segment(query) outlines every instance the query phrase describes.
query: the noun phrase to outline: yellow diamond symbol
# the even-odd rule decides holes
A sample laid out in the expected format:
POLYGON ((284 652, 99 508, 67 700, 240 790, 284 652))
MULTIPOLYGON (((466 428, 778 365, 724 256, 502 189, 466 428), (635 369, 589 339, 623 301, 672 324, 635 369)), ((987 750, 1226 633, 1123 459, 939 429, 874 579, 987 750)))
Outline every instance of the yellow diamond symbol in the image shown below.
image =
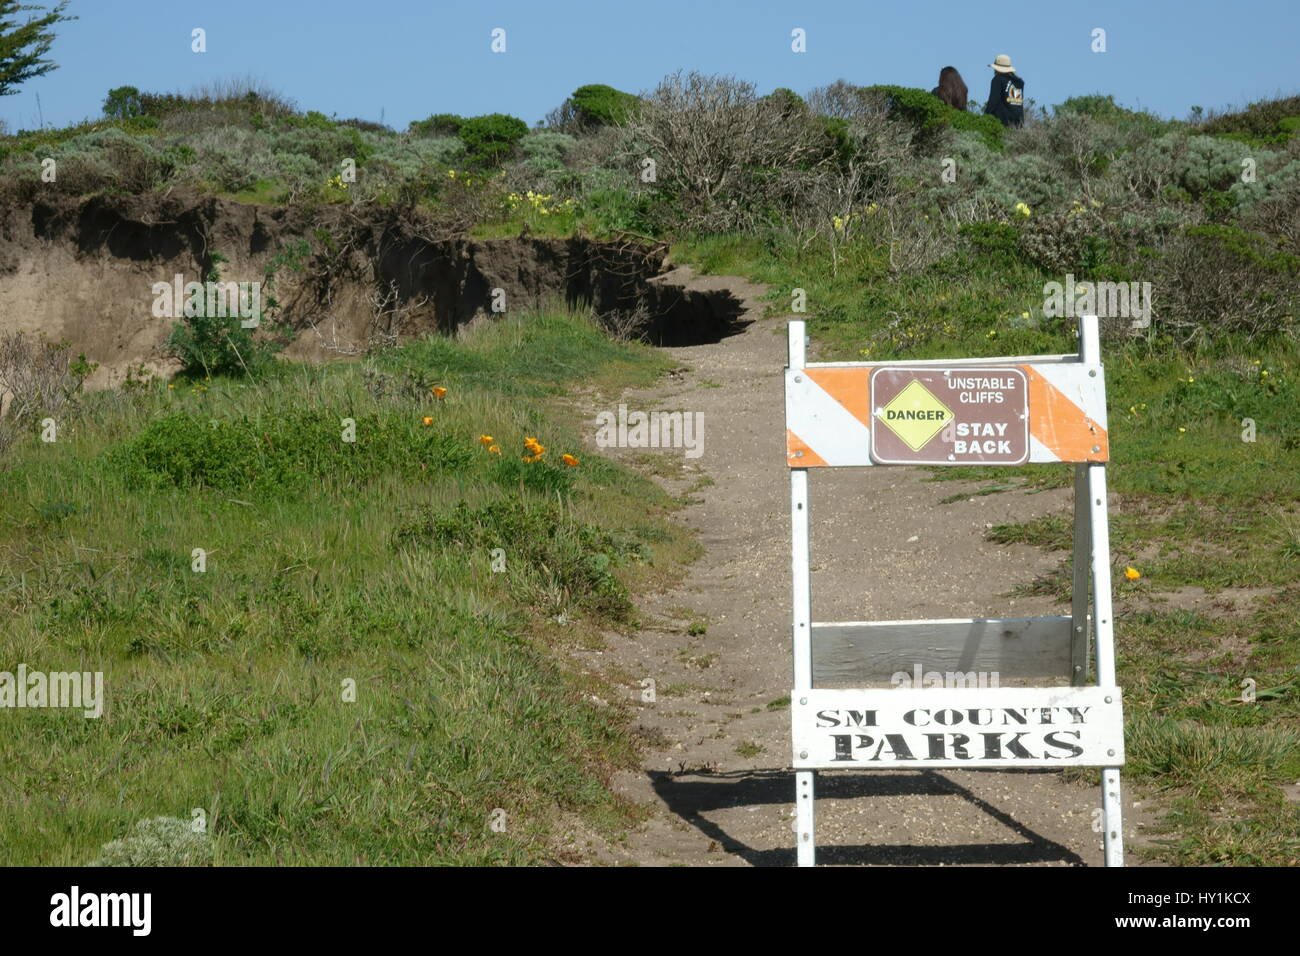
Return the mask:
POLYGON ((956 417, 952 412, 918 381, 914 379, 883 407, 877 410, 876 418, 897 434, 915 453, 919 450, 956 417))

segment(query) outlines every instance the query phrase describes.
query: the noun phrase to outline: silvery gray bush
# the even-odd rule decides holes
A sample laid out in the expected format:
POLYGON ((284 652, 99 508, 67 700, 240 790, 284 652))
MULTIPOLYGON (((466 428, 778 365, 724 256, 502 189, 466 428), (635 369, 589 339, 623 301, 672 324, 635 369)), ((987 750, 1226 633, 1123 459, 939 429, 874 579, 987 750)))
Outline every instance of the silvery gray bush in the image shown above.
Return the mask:
POLYGON ((200 866, 211 865, 213 861, 213 850, 210 837, 206 832, 194 832, 189 821, 172 817, 161 816, 137 822, 131 834, 124 838, 105 844, 101 849, 99 857, 88 865, 105 867, 184 866, 200 866))

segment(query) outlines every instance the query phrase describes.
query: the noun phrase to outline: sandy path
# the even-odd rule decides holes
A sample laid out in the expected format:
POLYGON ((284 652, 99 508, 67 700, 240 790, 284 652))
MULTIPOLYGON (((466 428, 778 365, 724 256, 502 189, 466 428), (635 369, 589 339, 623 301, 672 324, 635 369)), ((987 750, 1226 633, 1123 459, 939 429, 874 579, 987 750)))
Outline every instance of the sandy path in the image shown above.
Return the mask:
MULTIPOLYGON (((783 374, 787 317, 762 319, 761 287, 737 277, 695 277, 683 268, 673 278, 699 288, 728 288, 744 299, 751 325, 720 342, 670 350, 687 371, 624 397, 630 409, 703 412, 704 454, 688 464, 688 477, 661 482, 678 494, 704 473, 715 483, 696 492, 682 516, 707 550, 678 589, 640 601, 648 628, 630 638, 610 634, 610 647, 585 663, 655 680, 657 700, 642 703, 640 687, 627 688, 650 746, 642 772, 617 777, 617 791, 650 809, 650 819, 621 845, 593 852, 593 859, 657 865, 792 865, 793 776, 789 769, 789 708, 767 705, 788 695, 791 682, 789 477, 784 464, 783 374), (708 622, 705 634, 687 633, 692 614, 708 622)), ((811 475, 813 620, 845 620, 1068 614, 1048 598, 1010 599, 1005 593, 1054 566, 1058 557, 1030 547, 990 545, 982 536, 987 525, 1059 510, 1068 504, 1067 491, 1008 492, 939 505, 940 500, 976 485, 929 481, 921 468, 824 469, 811 475)), ((1065 782, 1056 771, 944 771, 818 774, 818 863, 1101 865, 1101 840, 1092 825, 1100 795, 1095 785, 1065 782)), ((1129 848, 1151 822, 1126 788, 1124 826, 1129 848)))

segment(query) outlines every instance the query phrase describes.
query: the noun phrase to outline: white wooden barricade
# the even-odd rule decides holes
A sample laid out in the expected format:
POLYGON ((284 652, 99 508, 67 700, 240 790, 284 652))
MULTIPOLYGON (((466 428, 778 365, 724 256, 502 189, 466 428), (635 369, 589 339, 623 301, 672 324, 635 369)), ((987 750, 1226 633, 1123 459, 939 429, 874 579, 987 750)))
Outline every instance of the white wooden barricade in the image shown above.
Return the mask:
POLYGON ((1102 767, 1103 855, 1107 866, 1123 866, 1119 769, 1124 761, 1121 689, 1115 683, 1105 463, 1109 456, 1104 381, 1096 316, 1080 318, 1078 354, 976 359, 858 363, 806 363, 805 323, 790 322, 786 396, 787 458, 791 480, 793 631, 792 749, 795 772, 797 863, 815 865, 815 771, 955 767, 1102 767), (866 622, 818 622, 813 619, 810 578, 809 469, 919 463, 936 465, 1021 464, 1027 462, 1065 462, 1074 464, 1073 592, 1070 617, 866 622), (996 673, 1000 678, 1057 678, 1070 686, 873 688, 866 685, 915 668, 921 672, 996 673), (1090 622, 1095 681, 1087 683, 1090 622))

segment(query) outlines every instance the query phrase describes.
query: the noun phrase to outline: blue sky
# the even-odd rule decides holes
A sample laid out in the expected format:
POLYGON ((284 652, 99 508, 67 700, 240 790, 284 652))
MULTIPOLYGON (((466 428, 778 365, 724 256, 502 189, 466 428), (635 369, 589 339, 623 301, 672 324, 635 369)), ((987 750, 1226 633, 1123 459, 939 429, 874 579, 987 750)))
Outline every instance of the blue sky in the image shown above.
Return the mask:
POLYGON ((107 89, 126 83, 150 91, 188 91, 199 83, 251 75, 306 108, 344 117, 381 118, 397 128, 433 113, 508 112, 534 123, 583 83, 605 83, 633 92, 652 88, 661 77, 679 68, 734 75, 755 83, 763 93, 781 85, 801 93, 839 78, 862 84, 887 83, 931 88, 942 65, 955 65, 979 100, 986 98, 992 57, 1008 52, 1027 83, 1026 96, 1044 106, 1074 95, 1107 91, 1123 104, 1182 118, 1193 104, 1218 109, 1299 90, 1300 3, 1295 0, 1142 0, 946 2, 855 0, 524 0, 74 0, 69 10, 81 19, 60 26, 51 56, 61 67, 0 100, 0 114, 12 131, 45 123, 58 126, 98 115, 107 89), (192 28, 206 29, 208 53, 190 50, 192 28), (490 31, 505 29, 507 52, 490 52, 490 31), (806 30, 807 53, 791 52, 791 30, 806 30), (1107 52, 1092 53, 1092 30, 1105 29, 1107 52))

